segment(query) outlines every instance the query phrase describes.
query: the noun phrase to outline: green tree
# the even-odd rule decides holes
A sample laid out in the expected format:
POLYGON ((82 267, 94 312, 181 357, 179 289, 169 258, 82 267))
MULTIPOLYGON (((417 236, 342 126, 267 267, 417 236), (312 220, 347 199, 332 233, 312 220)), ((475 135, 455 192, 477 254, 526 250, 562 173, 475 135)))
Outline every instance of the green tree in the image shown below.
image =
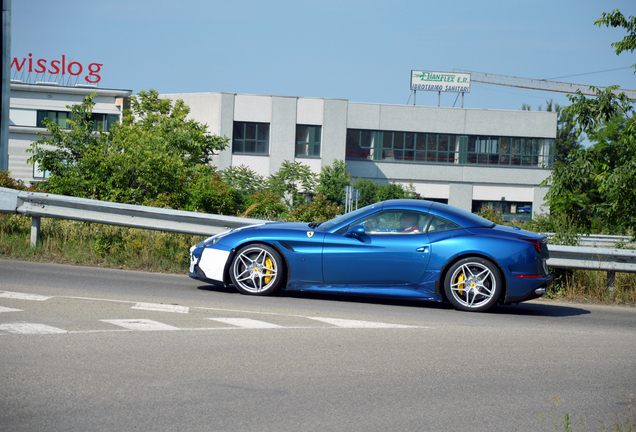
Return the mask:
POLYGON ((392 199, 399 199, 408 198, 408 193, 402 185, 394 183, 388 183, 390 184, 380 185, 379 189, 377 193, 377 200, 382 201, 392 199))
POLYGON ((102 162, 108 146, 108 137, 101 129, 94 130, 94 123, 92 119, 92 109, 95 104, 93 100, 95 94, 86 96, 81 104, 66 107, 71 110, 70 118, 66 120, 67 128, 62 127, 46 118, 43 123, 49 134, 38 134, 41 138, 31 144, 31 148, 27 150, 33 154, 29 162, 38 163, 41 170, 50 173, 50 177, 38 184, 39 188, 58 194, 100 199, 107 194, 105 180, 102 176, 102 162))
POLYGON ((305 202, 305 195, 314 193, 316 186, 316 176, 307 165, 297 162, 284 161, 279 170, 276 174, 270 176, 267 181, 267 186, 270 191, 281 197, 290 210, 305 202))
POLYGON ((41 134, 39 140, 32 143, 30 161, 39 163, 41 169, 50 172, 50 177, 39 184, 42 188, 54 193, 126 203, 143 204, 160 201, 167 207, 181 208, 189 202, 188 190, 197 173, 209 178, 212 174, 210 164, 213 154, 227 146, 229 140, 207 133, 207 126, 187 118, 190 109, 180 100, 174 102, 168 99, 161 99, 154 89, 130 98, 131 110, 124 113, 123 123, 114 125, 108 132, 95 128, 92 119, 93 95, 87 96, 81 104, 70 107, 71 115, 67 130, 45 119, 45 125, 50 135, 41 134))
MULTIPOLYGON (((570 154, 575 150, 582 149, 581 140, 581 135, 576 123, 573 113, 565 109, 564 107, 550 99, 546 104, 546 112, 557 112, 557 131, 555 141, 555 154, 554 158, 555 162, 571 162, 570 154)), ((521 110, 531 111, 531 106, 523 102, 521 110)), ((539 106, 538 111, 542 111, 542 106, 539 106)))
POLYGON ((575 119, 573 113, 567 110, 562 106, 552 100, 547 101, 546 112, 557 112, 557 132, 555 142, 555 161, 568 163, 572 160, 570 156, 572 152, 583 148, 581 141, 581 134, 577 128, 575 119))
POLYGON ((231 215, 237 214, 240 204, 239 191, 224 182, 220 175, 212 166, 195 173, 189 181, 184 209, 190 211, 202 211, 207 213, 231 215))
POLYGON ((339 206, 344 202, 345 196, 345 188, 351 184, 351 175, 346 172, 346 163, 341 160, 334 160, 332 166, 323 166, 319 176, 318 183, 317 192, 323 195, 329 201, 339 206))
POLYGON ((264 190, 266 185, 265 179, 250 168, 244 165, 240 165, 235 167, 228 167, 220 172, 224 181, 231 186, 240 191, 252 194, 264 190))
POLYGON ((297 207, 287 215, 286 220, 290 222, 323 222, 331 219, 338 215, 341 211, 342 207, 335 204, 325 196, 318 193, 310 203, 302 204, 297 207))
MULTIPOLYGON (((636 124, 633 117, 634 106, 632 101, 623 93, 615 93, 619 86, 611 86, 604 90, 597 89, 595 98, 587 98, 579 91, 574 95, 568 97, 572 103, 565 111, 574 116, 579 131, 587 134, 590 139, 598 142, 588 149, 573 150, 571 162, 555 162, 552 174, 548 181, 552 185, 546 197, 552 211, 573 216, 585 231, 604 230, 613 233, 627 233, 636 225, 636 130, 636 124)), ((611 13, 605 13, 594 23, 599 26, 622 27, 629 33, 623 40, 612 44, 618 55, 625 51, 633 52, 636 47, 636 17, 625 18, 619 11, 615 10, 611 13)))
POLYGON ((359 207, 363 207, 377 202, 379 201, 378 196, 378 192, 381 186, 369 179, 363 179, 359 178, 353 184, 354 188, 359 189, 360 191, 359 207))

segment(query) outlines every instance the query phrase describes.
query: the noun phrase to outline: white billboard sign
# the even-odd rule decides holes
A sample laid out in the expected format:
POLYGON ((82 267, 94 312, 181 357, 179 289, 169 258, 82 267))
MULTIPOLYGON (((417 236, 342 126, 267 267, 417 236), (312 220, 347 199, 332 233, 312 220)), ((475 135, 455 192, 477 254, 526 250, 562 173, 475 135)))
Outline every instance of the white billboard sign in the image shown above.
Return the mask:
POLYGON ((412 70, 411 77, 411 90, 419 90, 445 92, 449 92, 466 93, 470 92, 470 81, 471 75, 463 73, 452 73, 425 71, 420 71, 412 70))

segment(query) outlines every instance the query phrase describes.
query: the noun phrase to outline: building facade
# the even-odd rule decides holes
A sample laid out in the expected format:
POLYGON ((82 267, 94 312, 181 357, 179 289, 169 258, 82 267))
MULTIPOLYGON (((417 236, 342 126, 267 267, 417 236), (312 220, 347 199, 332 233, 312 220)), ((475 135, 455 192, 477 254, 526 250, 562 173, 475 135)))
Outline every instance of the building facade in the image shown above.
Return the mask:
POLYGON ((28 162, 30 155, 27 151, 30 147, 32 142, 40 139, 38 133, 48 133, 41 121, 45 118, 57 123, 63 128, 67 127, 66 119, 70 117, 70 106, 82 103, 85 96, 95 93, 93 110, 94 118, 105 131, 112 122, 121 120, 122 112, 132 91, 128 90, 118 90, 102 89, 91 87, 69 87, 54 85, 11 83, 9 123, 8 170, 13 178, 23 181, 26 185, 44 179, 45 173, 39 170, 37 166, 28 162))
MULTIPOLYGON (((316 173, 336 160, 344 160, 352 177, 413 187, 420 197, 446 203, 473 212, 484 206, 490 206, 510 218, 526 219, 533 214, 549 212, 544 202, 547 188, 539 186, 549 175, 554 156, 557 114, 552 112, 513 111, 357 103, 341 99, 270 96, 227 93, 187 93, 162 95, 174 100, 181 99, 191 108, 190 117, 208 126, 208 132, 230 138, 230 146, 213 158, 219 169, 243 165, 266 177, 277 172, 285 161, 300 162, 310 167, 316 173)), ((39 139, 38 133, 46 133, 41 120, 47 118, 65 127, 70 110, 68 106, 81 103, 85 96, 95 92, 94 116, 106 130, 111 122, 119 121, 132 91, 81 87, 11 83, 8 159, 11 176, 27 184, 43 179, 46 174, 28 162, 30 143, 39 139)))
POLYGON ((301 162, 316 172, 338 160, 344 160, 353 178, 369 179, 383 183, 393 182, 407 186, 412 185, 420 197, 442 202, 473 212, 486 204, 509 217, 522 219, 550 211, 543 201, 548 189, 539 185, 549 176, 554 157, 554 141, 556 136, 557 114, 553 112, 513 111, 357 103, 339 99, 250 95, 229 93, 163 94, 173 100, 182 99, 191 109, 190 117, 208 125, 209 132, 231 138, 231 145, 214 159, 219 168, 245 165, 264 177, 276 173, 284 161, 301 162))

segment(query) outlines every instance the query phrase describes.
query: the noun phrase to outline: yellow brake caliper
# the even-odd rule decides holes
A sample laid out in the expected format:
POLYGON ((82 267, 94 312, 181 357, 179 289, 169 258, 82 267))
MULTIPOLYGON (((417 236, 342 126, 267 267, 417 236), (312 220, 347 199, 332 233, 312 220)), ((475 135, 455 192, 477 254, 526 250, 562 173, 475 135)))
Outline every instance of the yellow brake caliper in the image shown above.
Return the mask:
MULTIPOLYGON (((266 270, 265 274, 273 274, 273 271, 269 270, 269 269, 273 268, 273 262, 271 258, 267 257, 265 261, 265 266, 266 266, 268 270, 266 270)), ((264 278, 265 284, 269 284, 272 278, 271 276, 264 278)))
POLYGON ((464 280, 464 273, 461 273, 458 277, 457 279, 459 291, 458 291, 460 296, 464 295, 463 294, 464 284, 462 283, 464 280))

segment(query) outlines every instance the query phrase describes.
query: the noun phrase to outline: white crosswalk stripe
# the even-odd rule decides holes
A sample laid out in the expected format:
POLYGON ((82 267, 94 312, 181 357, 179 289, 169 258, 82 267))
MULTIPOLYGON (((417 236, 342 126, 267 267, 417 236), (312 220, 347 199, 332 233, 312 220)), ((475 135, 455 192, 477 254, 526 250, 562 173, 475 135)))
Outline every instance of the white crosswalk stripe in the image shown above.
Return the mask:
POLYGON ((50 296, 46 296, 31 294, 12 292, 4 291, 0 293, 0 298, 6 298, 23 300, 40 301, 45 301, 53 297, 50 296))
POLYGON ((339 327, 344 328, 422 328, 418 326, 401 325, 376 322, 342 319, 329 318, 307 317, 307 318, 326 323, 339 327))
POLYGON ((112 320, 100 320, 103 322, 109 323, 118 326, 131 330, 148 331, 157 331, 176 330, 180 330, 179 328, 155 321, 144 319, 114 319, 112 320))
POLYGON ((211 320, 233 325, 238 327, 255 329, 274 328, 283 328, 283 326, 278 325, 262 321, 246 318, 208 318, 211 320))
POLYGON ((0 313, 9 312, 17 312, 22 311, 21 309, 17 309, 13 308, 5 307, 0 306, 0 313))
POLYGON ((134 309, 161 312, 181 313, 185 314, 189 313, 189 307, 182 306, 176 305, 160 304, 150 303, 137 303, 131 308, 134 309))
POLYGON ((49 326, 43 324, 33 323, 13 323, 9 324, 4 324, 0 325, 0 331, 4 331, 15 334, 27 334, 31 335, 46 334, 62 334, 68 331, 57 328, 49 326))

